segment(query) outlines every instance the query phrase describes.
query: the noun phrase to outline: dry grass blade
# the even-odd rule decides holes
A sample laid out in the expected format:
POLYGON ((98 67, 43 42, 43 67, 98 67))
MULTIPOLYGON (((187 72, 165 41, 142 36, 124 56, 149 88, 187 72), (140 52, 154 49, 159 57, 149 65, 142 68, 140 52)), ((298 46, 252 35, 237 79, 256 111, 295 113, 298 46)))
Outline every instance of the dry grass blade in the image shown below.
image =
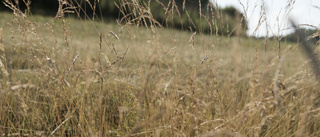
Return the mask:
POLYGON ((67 72, 66 78, 67 76, 68 78, 69 73, 74 65, 75 61, 78 59, 79 55, 77 55, 73 60, 72 64, 69 68, 67 72))
POLYGON ((57 126, 58 127, 54 129, 49 136, 53 136, 54 133, 65 123, 71 118, 73 118, 71 117, 73 116, 69 117, 62 122, 62 123, 57 126))
POLYGON ((282 109, 281 102, 279 92, 279 86, 278 88, 279 84, 279 76, 280 70, 282 66, 283 60, 284 57, 282 56, 279 63, 278 67, 275 73, 274 80, 274 92, 277 103, 278 106, 281 112, 283 112, 283 107, 282 109))
POLYGON ((194 34, 195 36, 197 32, 195 31, 191 36, 189 40, 189 44, 191 41, 194 41, 194 34))
POLYGON ((203 64, 208 58, 208 56, 206 56, 202 59, 201 64, 203 64))
POLYGON ((0 68, 2 72, 2 74, 6 77, 4 78, 9 78, 9 74, 7 70, 6 70, 4 65, 2 61, 0 59, 0 68))
POLYGON ((51 58, 47 57, 46 58, 47 62, 48 61, 51 66, 51 68, 48 68, 56 75, 57 75, 56 68, 55 60, 54 62, 51 58))
POLYGON ((110 35, 111 33, 116 39, 120 39, 119 38, 114 32, 110 31, 110 35))
MULTIPOLYGON (((1 60, 0 58, 0 68, 2 72, 2 74, 6 77, 4 78, 9 78, 9 74, 5 67, 5 66, 1 60)), ((4 29, 0 28, 0 51, 4 54, 1 56, 4 56, 5 52, 5 50, 2 39, 2 30, 4 29)))

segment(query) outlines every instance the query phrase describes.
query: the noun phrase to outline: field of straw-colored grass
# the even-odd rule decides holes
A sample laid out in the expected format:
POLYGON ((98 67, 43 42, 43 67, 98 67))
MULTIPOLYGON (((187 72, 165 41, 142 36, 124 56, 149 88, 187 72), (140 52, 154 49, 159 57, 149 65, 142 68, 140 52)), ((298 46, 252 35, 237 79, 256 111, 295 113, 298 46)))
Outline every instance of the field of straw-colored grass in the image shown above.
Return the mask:
POLYGON ((36 15, 23 16, 16 14, 2 12, 0 22, 1 69, 0 90, 0 136, 181 136, 320 136, 320 116, 319 87, 308 58, 303 53, 297 43, 280 42, 281 49, 278 42, 271 40, 266 46, 266 41, 253 38, 207 35, 199 33, 195 34, 185 31, 180 31, 153 26, 147 27, 141 27, 131 24, 104 23, 96 21, 68 17, 62 18, 44 17, 36 15))

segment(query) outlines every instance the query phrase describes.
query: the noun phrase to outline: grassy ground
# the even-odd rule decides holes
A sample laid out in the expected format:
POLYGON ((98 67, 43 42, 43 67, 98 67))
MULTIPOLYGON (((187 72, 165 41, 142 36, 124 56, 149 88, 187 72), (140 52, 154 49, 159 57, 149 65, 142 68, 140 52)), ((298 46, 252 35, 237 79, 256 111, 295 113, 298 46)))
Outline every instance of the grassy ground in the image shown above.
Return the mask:
POLYGON ((153 27, 138 27, 134 25, 110 23, 106 24, 96 21, 69 18, 61 19, 30 15, 25 19, 11 13, 1 13, 0 25, 2 29, 1 60, 5 65, 2 69, 0 100, 0 136, 126 136, 262 136, 320 136, 319 93, 319 88, 308 62, 295 43, 281 43, 280 52, 276 41, 270 41, 265 51, 266 41, 252 38, 243 38, 196 34, 168 29, 153 27))

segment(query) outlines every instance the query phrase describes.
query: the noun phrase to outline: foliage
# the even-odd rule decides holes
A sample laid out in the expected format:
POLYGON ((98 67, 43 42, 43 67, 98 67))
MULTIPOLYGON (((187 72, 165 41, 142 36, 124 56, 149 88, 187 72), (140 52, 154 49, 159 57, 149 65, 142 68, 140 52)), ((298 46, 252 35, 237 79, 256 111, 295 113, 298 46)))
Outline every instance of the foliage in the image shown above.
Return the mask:
MULTIPOLYGON (((247 23, 242 13, 241 13, 233 7, 228 7, 224 9, 218 9, 207 1, 203 0, 200 5, 198 1, 192 1, 188 0, 184 1, 183 0, 175 1, 170 1, 160 0, 156 1, 151 1, 149 4, 147 0, 138 4, 144 7, 150 5, 151 19, 155 19, 163 26, 184 30, 197 31, 201 33, 212 34, 229 35, 227 36, 233 35, 244 36, 247 29, 247 23)), ((134 9, 133 7, 131 8, 127 8, 127 10, 134 9)), ((135 17, 130 16, 134 19, 135 17)))
MULTIPOLYGON (((158 21, 162 26, 174 28, 182 30, 191 30, 209 34, 209 33, 225 35, 235 35, 236 28, 241 24, 239 31, 237 35, 245 36, 245 33, 247 29, 247 23, 242 13, 233 7, 227 7, 224 9, 218 9, 211 4, 208 0, 201 0, 201 6, 198 0, 140 0, 137 4, 143 7, 148 7, 150 3, 150 16, 158 21)), ((75 7, 75 14, 68 14, 80 17, 91 17, 96 16, 106 18, 111 18, 115 19, 125 17, 129 14, 131 18, 134 18, 131 13, 136 12, 134 6, 129 4, 134 2, 131 0, 99 0, 101 1, 93 0, 71 0, 67 3, 71 6, 75 7), (117 6, 121 9, 122 8, 126 9, 124 13, 121 14, 117 6), (121 5, 120 3, 125 4, 127 5, 121 5)), ((34 14, 51 15, 55 15, 59 7, 59 2, 51 0, 31 0, 30 12, 34 14)), ((24 2, 20 0, 20 7, 23 12, 26 8, 24 2)), ((2 4, 0 4, 2 10, 9 9, 2 4)))
MULTIPOLYGON (((318 44, 319 42, 318 43, 319 39, 319 30, 309 29, 300 28, 298 31, 301 33, 302 37, 307 38, 305 39, 313 44, 318 44)), ((284 37, 282 40, 286 40, 292 42, 302 41, 300 40, 299 40, 298 36, 293 33, 294 34, 290 34, 284 37)))

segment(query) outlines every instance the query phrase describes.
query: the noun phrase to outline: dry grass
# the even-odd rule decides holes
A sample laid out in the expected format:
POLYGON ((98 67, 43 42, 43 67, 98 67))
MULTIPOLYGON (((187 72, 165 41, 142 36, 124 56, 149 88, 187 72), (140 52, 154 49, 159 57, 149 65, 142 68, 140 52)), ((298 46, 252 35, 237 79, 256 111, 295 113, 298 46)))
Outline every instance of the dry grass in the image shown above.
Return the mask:
POLYGON ((135 7, 137 17, 130 20, 125 18, 125 24, 105 23, 88 21, 61 16, 66 13, 59 13, 60 17, 55 19, 16 12, 12 13, 1 13, 0 26, 2 30, 0 35, 1 61, 4 66, 0 64, 1 71, 0 114, 0 136, 316 136, 320 136, 319 107, 319 87, 313 72, 314 68, 309 66, 309 59, 302 54, 296 43, 280 43, 284 46, 279 50, 277 41, 257 40, 253 38, 227 37, 222 36, 197 34, 161 28, 154 22, 143 15, 150 14, 147 9, 140 9, 136 2, 131 4, 135 7), (266 41, 270 45, 266 51, 264 46, 266 41), (149 27, 140 27, 141 23, 149 27))

